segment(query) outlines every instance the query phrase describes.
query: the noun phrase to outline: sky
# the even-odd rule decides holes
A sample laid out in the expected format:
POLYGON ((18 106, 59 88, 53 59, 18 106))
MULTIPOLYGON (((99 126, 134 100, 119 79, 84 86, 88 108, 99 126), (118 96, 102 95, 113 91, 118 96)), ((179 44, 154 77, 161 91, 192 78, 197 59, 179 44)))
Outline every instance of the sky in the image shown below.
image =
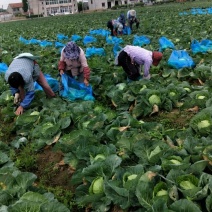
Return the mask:
POLYGON ((0 7, 2 8, 3 6, 3 9, 7 9, 8 5, 8 4, 13 3, 20 3, 23 1, 21 0, 0 0, 0 7))

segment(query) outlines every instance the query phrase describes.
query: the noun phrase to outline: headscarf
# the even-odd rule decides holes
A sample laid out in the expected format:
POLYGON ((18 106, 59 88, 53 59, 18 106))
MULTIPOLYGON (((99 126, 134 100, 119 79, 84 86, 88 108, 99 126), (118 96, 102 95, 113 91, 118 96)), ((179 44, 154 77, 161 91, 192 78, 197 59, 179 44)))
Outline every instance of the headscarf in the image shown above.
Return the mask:
POLYGON ((79 58, 80 54, 80 49, 77 44, 72 41, 70 42, 68 42, 63 51, 65 55, 65 58, 74 60, 79 58))

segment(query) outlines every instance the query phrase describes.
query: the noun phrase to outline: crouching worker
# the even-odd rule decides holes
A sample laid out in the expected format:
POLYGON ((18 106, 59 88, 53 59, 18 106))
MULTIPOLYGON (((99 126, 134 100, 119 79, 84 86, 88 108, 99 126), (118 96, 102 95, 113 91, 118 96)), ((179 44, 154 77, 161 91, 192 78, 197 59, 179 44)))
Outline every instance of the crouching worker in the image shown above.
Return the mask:
POLYGON ((107 22, 107 26, 110 30, 111 32, 111 36, 113 36, 122 35, 123 33, 123 25, 117 20, 111 20, 107 22))
POLYGON ((64 48, 62 49, 60 59, 58 64, 58 68, 60 75, 64 74, 65 73, 71 77, 75 79, 79 82, 83 83, 87 86, 89 86, 90 69, 87 62, 84 51, 75 43, 71 41, 72 42, 68 42, 64 48))
POLYGON ((29 53, 23 53, 14 58, 14 59, 10 65, 9 65, 8 69, 5 74, 5 80, 9 83, 11 91, 14 96, 14 103, 17 104, 17 108, 15 112, 16 115, 21 115, 24 111, 31 103, 34 98, 35 92, 34 82, 36 81, 43 89, 47 96, 48 97, 55 97, 55 94, 47 82, 38 64, 35 60, 40 58, 29 53))
POLYGON ((136 16, 136 11, 132 9, 133 10, 129 10, 127 13, 127 17, 128 25, 129 25, 131 30, 132 30, 132 27, 134 23, 136 23, 136 27, 138 30, 140 22, 139 21, 136 16))
POLYGON ((141 79, 141 73, 140 75, 141 66, 143 66, 144 67, 142 79, 150 79, 151 77, 149 70, 151 66, 152 65, 157 66, 161 60, 163 56, 161 52, 153 51, 154 52, 145 49, 138 46, 126 45, 117 55, 115 61, 115 65, 122 66, 123 69, 127 75, 129 81, 135 81, 141 79))

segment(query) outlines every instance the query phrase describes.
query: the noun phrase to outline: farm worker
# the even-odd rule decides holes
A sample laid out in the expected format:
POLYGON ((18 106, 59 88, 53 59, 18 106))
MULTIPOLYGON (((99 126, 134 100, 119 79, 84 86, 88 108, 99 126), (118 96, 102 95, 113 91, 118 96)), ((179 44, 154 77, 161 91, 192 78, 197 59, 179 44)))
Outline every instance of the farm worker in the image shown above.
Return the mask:
POLYGON ((75 79, 79 82, 81 82, 85 84, 87 86, 89 85, 90 69, 87 62, 84 51, 78 46, 75 42, 71 41, 72 42, 68 42, 64 48, 62 49, 60 59, 58 64, 58 68, 60 75, 64 74, 65 73, 71 77, 75 79))
POLYGON ((35 89, 34 84, 35 80, 43 89, 48 97, 55 97, 55 94, 47 82, 37 62, 36 63, 36 59, 40 58, 38 56, 34 56, 30 53, 22 53, 15 57, 14 59, 10 65, 9 65, 8 69, 5 73, 5 80, 9 83, 11 91, 14 96, 14 103, 18 106, 15 112, 16 115, 21 115, 24 111, 31 103, 34 98, 35 94, 35 89))
POLYGON ((140 23, 139 22, 136 16, 136 11, 132 9, 133 10, 129 10, 127 13, 127 17, 128 25, 129 25, 131 30, 132 30, 132 26, 135 22, 136 24, 136 28, 138 29, 140 23))
POLYGON ((117 55, 115 61, 115 65, 122 66, 123 69, 127 75, 128 79, 134 81, 141 79, 140 69, 142 65, 144 67, 143 74, 143 79, 149 79, 151 78, 149 70, 151 66, 152 65, 157 66, 161 60, 163 55, 162 53, 157 51, 152 51, 154 52, 145 49, 138 46, 126 45, 117 55))
POLYGON ((108 20, 107 26, 111 31, 111 36, 113 36, 122 35, 123 27, 123 25, 117 20, 110 20, 109 22, 108 20))
POLYGON ((126 19, 124 13, 121 13, 117 20, 123 25, 123 30, 125 27, 126 23, 126 19))

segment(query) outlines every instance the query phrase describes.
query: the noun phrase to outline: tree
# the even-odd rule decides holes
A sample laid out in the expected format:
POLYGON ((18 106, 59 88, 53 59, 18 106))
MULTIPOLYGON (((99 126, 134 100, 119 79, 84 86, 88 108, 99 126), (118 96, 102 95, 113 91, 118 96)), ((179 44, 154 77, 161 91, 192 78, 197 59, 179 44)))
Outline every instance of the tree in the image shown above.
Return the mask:
POLYGON ((28 0, 22 0, 23 6, 23 11, 26 12, 28 11, 28 0))
POLYGON ((83 5, 81 0, 79 3, 78 1, 78 12, 82 12, 83 10, 83 5))

